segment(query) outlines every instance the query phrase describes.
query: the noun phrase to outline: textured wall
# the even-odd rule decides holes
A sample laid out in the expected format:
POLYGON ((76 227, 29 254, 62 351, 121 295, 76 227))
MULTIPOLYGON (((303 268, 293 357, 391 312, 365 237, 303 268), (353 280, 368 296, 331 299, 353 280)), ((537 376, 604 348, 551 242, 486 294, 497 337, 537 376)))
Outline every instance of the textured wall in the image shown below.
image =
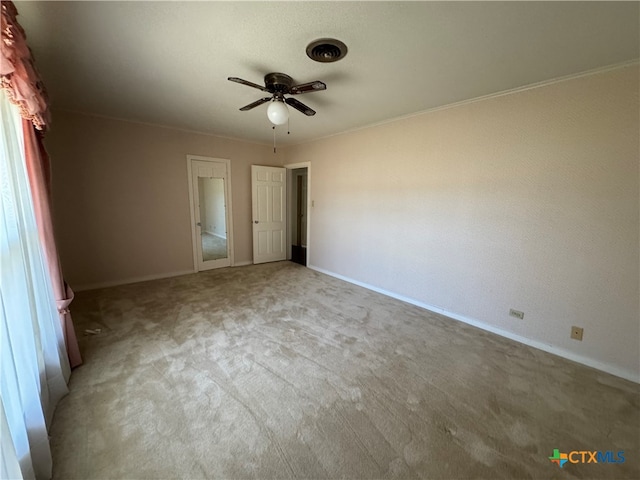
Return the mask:
POLYGON ((54 111, 54 125, 45 141, 52 159, 55 226, 65 275, 70 284, 78 288, 100 284, 119 283, 141 278, 166 275, 193 270, 193 264, 186 154, 231 159, 235 263, 243 263, 252 261, 250 164, 278 165, 282 163, 270 147, 212 136, 58 111, 54 111))
POLYGON ((315 204, 311 216, 310 265, 382 289, 528 339, 611 366, 631 377, 639 377, 639 142, 638 67, 626 67, 428 113, 286 149, 286 163, 311 161, 311 194, 315 204), (584 326, 583 342, 569 339, 570 325, 584 326), (526 312, 524 321, 508 316, 510 307, 526 312))

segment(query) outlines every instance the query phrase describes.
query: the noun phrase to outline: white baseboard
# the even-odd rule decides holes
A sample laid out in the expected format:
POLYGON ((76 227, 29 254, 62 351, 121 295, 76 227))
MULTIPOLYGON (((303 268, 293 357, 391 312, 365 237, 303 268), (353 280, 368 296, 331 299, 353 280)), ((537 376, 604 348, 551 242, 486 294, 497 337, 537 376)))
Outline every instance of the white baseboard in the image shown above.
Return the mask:
POLYGON ((172 272, 131 278, 113 281, 94 283, 96 284, 86 284, 78 286, 72 286, 72 289, 77 292, 117 286, 142 282, 173 277, 196 273, 196 270, 184 270, 182 271, 172 272))
MULTIPOLYGON (((190 274, 199 273, 195 270, 184 270, 182 271, 172 272, 160 274, 129 278, 127 279, 89 284, 85 284, 77 286, 72 286, 73 292, 78 292, 118 286, 148 281, 180 276, 190 274)), ((254 264, 251 261, 235 262, 232 266, 233 267, 245 266, 254 264)))
POLYGON ((251 265, 254 264, 250 261, 243 261, 241 262, 236 262, 231 266, 235 267, 251 265))
POLYGON ((531 339, 490 325, 480 321, 428 304, 358 281, 313 265, 307 267, 313 270, 399 300, 445 316, 526 345, 570 360, 636 383, 640 383, 640 375, 636 372, 627 370, 620 367, 574 353, 562 348, 536 340, 531 339))

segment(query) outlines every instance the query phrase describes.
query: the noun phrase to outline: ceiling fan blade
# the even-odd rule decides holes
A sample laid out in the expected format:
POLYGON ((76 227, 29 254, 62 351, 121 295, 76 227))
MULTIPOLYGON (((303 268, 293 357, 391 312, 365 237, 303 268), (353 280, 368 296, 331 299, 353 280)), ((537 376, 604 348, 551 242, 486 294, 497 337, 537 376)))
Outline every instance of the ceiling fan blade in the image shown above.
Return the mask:
POLYGON ((245 80, 240 78, 234 77, 228 77, 228 80, 237 83, 249 86, 263 91, 268 92, 267 88, 263 86, 245 80))
POLYGON ((292 98, 287 98, 286 97, 285 102, 292 107, 308 116, 312 116, 316 114, 316 112, 312 109, 296 99, 292 98))
POLYGON ((241 108, 240 107, 240 111, 247 111, 252 109, 258 106, 270 101, 273 97, 265 97, 245 106, 241 108))
POLYGON ((318 91, 326 90, 326 84, 320 81, 315 81, 293 86, 290 89, 290 94, 300 94, 318 91))

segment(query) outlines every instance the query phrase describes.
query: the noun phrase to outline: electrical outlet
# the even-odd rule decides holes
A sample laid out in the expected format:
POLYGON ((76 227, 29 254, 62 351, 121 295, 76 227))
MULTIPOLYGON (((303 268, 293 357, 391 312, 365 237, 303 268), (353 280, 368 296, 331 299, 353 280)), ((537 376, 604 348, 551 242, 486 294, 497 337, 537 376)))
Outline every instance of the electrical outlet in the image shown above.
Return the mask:
POLYGON ((571 329, 571 333, 570 338, 580 341, 582 341, 583 337, 583 329, 582 327, 572 326, 571 329))
POLYGON ((516 318, 523 319, 524 317, 524 312, 519 311, 512 309, 509 310, 509 315, 516 318))

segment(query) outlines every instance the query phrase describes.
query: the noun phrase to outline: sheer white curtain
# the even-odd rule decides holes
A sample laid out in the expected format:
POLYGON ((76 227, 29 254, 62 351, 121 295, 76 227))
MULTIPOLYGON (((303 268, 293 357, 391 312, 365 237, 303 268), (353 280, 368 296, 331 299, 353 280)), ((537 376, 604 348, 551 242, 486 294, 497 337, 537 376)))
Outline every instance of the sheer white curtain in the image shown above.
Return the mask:
POLYGON ((70 372, 63 334, 52 290, 52 286, 40 244, 26 169, 21 117, 17 107, 9 102, 4 91, 0 89, 0 334, 0 440, 2 465, 0 473, 8 478, 26 478, 47 479, 51 477, 51 456, 47 429, 55 406, 59 399, 67 393, 67 383, 70 372))

